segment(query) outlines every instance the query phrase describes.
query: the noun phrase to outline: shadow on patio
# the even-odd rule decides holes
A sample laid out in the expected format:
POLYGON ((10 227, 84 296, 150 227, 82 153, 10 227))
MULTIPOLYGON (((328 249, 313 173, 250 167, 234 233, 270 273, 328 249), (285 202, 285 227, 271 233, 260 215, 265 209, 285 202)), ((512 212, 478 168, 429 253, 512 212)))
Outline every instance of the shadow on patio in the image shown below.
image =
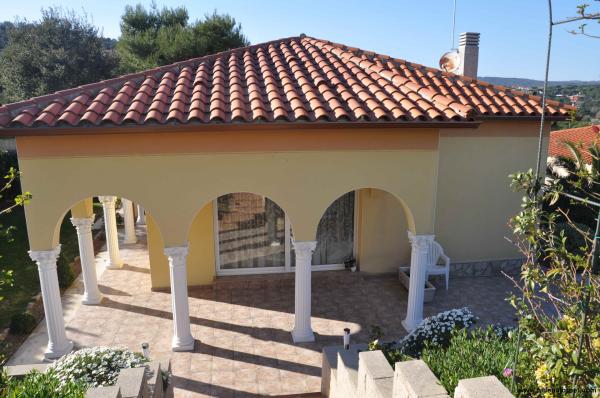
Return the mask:
MULTIPOLYGON (((235 277, 219 279, 214 287, 191 288, 189 294, 191 330, 196 340, 194 352, 171 353, 172 316, 171 299, 169 292, 151 291, 147 249, 143 241, 138 244, 123 246, 122 254, 127 264, 121 269, 104 271, 99 280, 105 298, 100 306, 79 306, 66 321, 68 336, 77 346, 120 345, 139 351, 142 342, 149 342, 152 358, 171 357, 177 396, 210 396, 225 397, 304 394, 320 392, 321 351, 324 346, 341 344, 343 328, 351 328, 353 342, 367 342, 370 325, 379 325, 388 339, 400 338, 405 332, 400 323, 406 312, 407 293, 394 275, 371 276, 343 271, 313 273, 312 318, 316 339, 314 343, 293 344, 290 332, 293 325, 294 299, 293 274, 286 274, 241 278, 235 277)), ((434 302, 425 306, 425 316, 447 309, 468 306, 485 323, 512 323, 512 310, 504 300, 512 282, 502 277, 451 279, 450 290, 446 292, 439 283, 434 302)), ((65 295, 63 302, 74 302, 65 295)), ((106 255, 100 252, 98 261, 106 255)))

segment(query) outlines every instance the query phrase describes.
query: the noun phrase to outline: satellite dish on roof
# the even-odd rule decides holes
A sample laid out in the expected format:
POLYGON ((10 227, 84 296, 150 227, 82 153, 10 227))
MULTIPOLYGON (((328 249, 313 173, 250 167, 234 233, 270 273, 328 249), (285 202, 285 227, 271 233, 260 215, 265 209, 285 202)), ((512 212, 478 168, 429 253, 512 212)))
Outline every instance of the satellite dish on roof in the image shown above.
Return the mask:
POLYGON ((453 0, 453 9, 452 34, 451 39, 452 45, 451 50, 443 54, 439 61, 439 65, 440 69, 446 72, 455 72, 459 69, 460 65, 460 58, 458 50, 454 47, 455 41, 456 11, 456 0, 453 0))
POLYGON ((451 50, 442 55, 439 61, 439 65, 440 69, 446 72, 453 72, 457 71, 460 65, 460 58, 459 54, 457 50, 451 50))

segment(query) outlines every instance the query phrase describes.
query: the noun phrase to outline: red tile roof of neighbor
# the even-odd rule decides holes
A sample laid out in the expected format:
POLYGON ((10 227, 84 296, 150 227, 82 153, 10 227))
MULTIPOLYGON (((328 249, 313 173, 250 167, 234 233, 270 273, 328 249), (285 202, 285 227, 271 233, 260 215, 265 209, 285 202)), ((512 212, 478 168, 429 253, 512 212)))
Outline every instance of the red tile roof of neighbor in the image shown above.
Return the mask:
MULTIPOLYGON (((390 57, 302 35, 215 54, 79 87, 0 107, 0 130, 18 128, 129 125, 156 124, 286 122, 350 122, 377 123, 470 122, 482 117, 536 117, 541 113, 540 98, 519 91, 456 75, 390 57)), ((570 107, 548 100, 547 115, 565 118, 570 107)))
POLYGON ((600 125, 590 125, 590 126, 568 129, 554 131, 550 133, 549 147, 548 152, 549 156, 558 157, 563 157, 572 158, 572 153, 564 143, 565 142, 570 142, 581 145, 582 149, 583 149, 582 154, 586 162, 591 162, 591 155, 587 150, 592 143, 596 142, 600 142, 600 125))

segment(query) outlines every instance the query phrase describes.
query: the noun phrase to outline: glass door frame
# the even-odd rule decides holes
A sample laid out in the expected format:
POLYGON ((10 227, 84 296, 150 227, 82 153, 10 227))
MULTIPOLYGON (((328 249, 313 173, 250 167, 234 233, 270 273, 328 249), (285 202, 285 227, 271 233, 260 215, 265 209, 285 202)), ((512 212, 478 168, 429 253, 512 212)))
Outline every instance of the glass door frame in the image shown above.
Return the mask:
MULTIPOLYGON (((239 275, 268 274, 272 273, 295 272, 295 265, 291 264, 291 252, 292 248, 291 235, 291 224, 287 215, 284 210, 285 220, 284 228, 285 230, 284 244, 285 256, 285 265, 278 267, 263 267, 247 268, 221 269, 220 264, 219 231, 218 208, 218 198, 212 201, 213 207, 213 229, 215 262, 216 276, 239 275)), ((358 226, 359 196, 359 190, 354 190, 353 250, 353 257, 357 260, 358 235, 357 230, 358 226)), ((341 270, 345 269, 345 264, 328 264, 312 265, 312 271, 326 271, 341 270)))

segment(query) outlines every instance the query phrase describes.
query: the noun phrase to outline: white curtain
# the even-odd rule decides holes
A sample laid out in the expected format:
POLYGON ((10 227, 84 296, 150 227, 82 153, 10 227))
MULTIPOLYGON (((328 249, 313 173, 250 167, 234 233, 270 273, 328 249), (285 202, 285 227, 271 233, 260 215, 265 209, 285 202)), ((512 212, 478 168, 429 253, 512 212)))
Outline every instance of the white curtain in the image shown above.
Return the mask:
POLYGON ((354 192, 349 192, 338 199, 329 206, 320 221, 317 231, 317 246, 313 256, 313 265, 336 264, 340 264, 353 257, 354 235, 354 218, 355 196, 354 192))

